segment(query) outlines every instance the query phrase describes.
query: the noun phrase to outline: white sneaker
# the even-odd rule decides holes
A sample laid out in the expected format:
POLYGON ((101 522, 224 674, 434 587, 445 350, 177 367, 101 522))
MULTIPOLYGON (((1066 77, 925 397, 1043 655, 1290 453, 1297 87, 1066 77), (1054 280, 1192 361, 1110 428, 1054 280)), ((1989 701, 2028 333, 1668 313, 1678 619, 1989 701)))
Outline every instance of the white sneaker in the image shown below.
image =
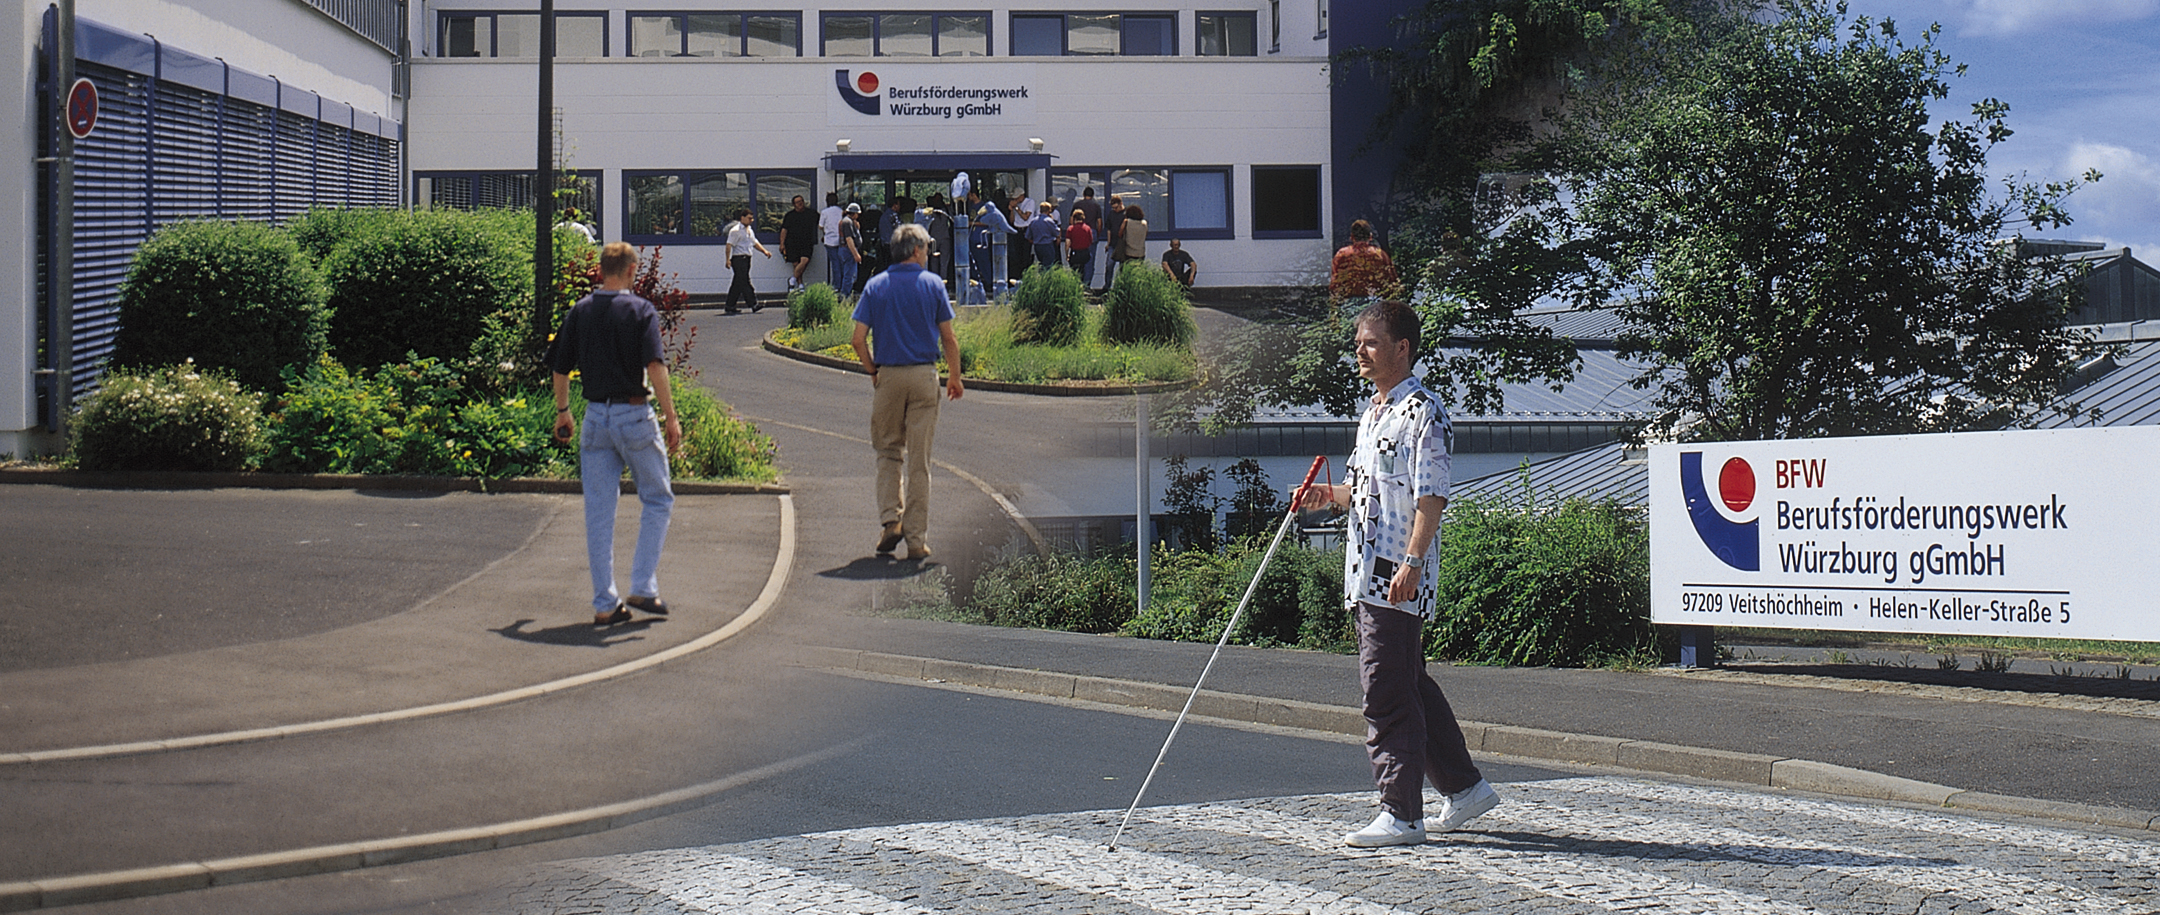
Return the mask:
POLYGON ((1446 796, 1441 815, 1434 825, 1436 830, 1442 832, 1454 831, 1461 828, 1475 818, 1491 810, 1500 802, 1500 798, 1488 781, 1482 780, 1461 792, 1446 796))
POLYGON ((1383 809, 1371 824, 1360 830, 1346 835, 1344 841, 1348 846, 1366 848, 1400 845, 1416 845, 1426 842, 1426 832, 1421 821, 1402 822, 1383 809))

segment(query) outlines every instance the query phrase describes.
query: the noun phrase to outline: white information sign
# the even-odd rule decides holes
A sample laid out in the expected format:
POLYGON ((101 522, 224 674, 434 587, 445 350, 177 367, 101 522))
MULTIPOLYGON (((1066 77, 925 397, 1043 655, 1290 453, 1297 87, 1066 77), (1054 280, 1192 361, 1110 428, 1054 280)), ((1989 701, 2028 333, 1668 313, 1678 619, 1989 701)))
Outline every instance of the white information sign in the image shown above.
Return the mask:
POLYGON ((2151 469, 2160 452, 2160 426, 1652 446, 1650 458, 1652 621, 1671 624, 2118 640, 2160 641, 2160 477, 2151 469))
POLYGON ((865 61, 866 66, 835 68, 828 96, 828 121, 831 126, 863 128, 957 125, 980 126, 1025 126, 1036 124, 1035 98, 1039 89, 1033 64, 989 64, 961 66, 890 63, 865 61))

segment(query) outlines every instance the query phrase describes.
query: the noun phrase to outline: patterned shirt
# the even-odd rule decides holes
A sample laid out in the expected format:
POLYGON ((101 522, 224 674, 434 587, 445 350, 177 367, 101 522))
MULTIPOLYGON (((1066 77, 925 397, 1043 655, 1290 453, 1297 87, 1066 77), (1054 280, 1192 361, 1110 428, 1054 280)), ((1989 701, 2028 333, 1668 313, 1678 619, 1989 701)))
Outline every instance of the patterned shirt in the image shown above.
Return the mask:
POLYGON ((1360 602, 1393 607, 1426 618, 1433 613, 1438 535, 1427 548, 1418 591, 1411 600, 1394 604, 1387 600, 1389 584, 1408 550, 1418 498, 1428 496, 1446 498, 1450 492, 1452 431, 1450 419, 1441 403, 1412 375, 1384 395, 1376 395, 1360 421, 1355 449, 1346 465, 1345 486, 1351 490, 1344 582, 1346 607, 1360 602))

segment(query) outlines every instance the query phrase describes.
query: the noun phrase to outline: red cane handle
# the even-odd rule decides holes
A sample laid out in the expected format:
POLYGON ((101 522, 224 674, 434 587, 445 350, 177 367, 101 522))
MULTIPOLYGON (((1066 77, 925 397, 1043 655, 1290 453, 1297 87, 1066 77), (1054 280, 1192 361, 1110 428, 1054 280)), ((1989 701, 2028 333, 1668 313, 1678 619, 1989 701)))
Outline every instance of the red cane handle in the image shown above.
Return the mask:
POLYGON ((1326 463, 1326 455, 1315 456, 1314 461, 1306 476, 1294 495, 1292 501, 1293 511, 1302 504, 1303 498, 1326 463))

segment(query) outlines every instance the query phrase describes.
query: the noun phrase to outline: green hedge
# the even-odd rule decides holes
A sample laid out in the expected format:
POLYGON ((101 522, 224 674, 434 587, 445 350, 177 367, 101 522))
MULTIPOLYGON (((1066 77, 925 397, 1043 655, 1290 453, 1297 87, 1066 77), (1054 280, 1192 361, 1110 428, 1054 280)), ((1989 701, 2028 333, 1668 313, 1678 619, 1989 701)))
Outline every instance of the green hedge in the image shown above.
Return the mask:
POLYGON ((192 362, 199 369, 227 372, 240 383, 256 390, 276 390, 283 366, 309 363, 324 352, 330 322, 324 279, 287 234, 261 223, 185 221, 165 226, 140 247, 118 295, 119 326, 111 364, 119 368, 150 369, 192 362))
POLYGON ((1476 663, 1539 666, 1581 666, 1652 660, 1663 655, 1659 636, 1649 623, 1649 571, 1647 525, 1642 511, 1613 502, 1572 500, 1547 508, 1531 508, 1506 500, 1451 504, 1444 530, 1438 573, 1438 609, 1425 637, 1431 655, 1476 663))
POLYGON ((465 358, 486 329, 488 317, 500 312, 524 313, 531 301, 531 257, 520 252, 529 247, 530 228, 519 229, 519 211, 434 211, 389 212, 363 222, 330 254, 324 269, 332 289, 330 341, 337 358, 346 365, 369 368, 405 361, 409 355, 452 360, 465 358))

